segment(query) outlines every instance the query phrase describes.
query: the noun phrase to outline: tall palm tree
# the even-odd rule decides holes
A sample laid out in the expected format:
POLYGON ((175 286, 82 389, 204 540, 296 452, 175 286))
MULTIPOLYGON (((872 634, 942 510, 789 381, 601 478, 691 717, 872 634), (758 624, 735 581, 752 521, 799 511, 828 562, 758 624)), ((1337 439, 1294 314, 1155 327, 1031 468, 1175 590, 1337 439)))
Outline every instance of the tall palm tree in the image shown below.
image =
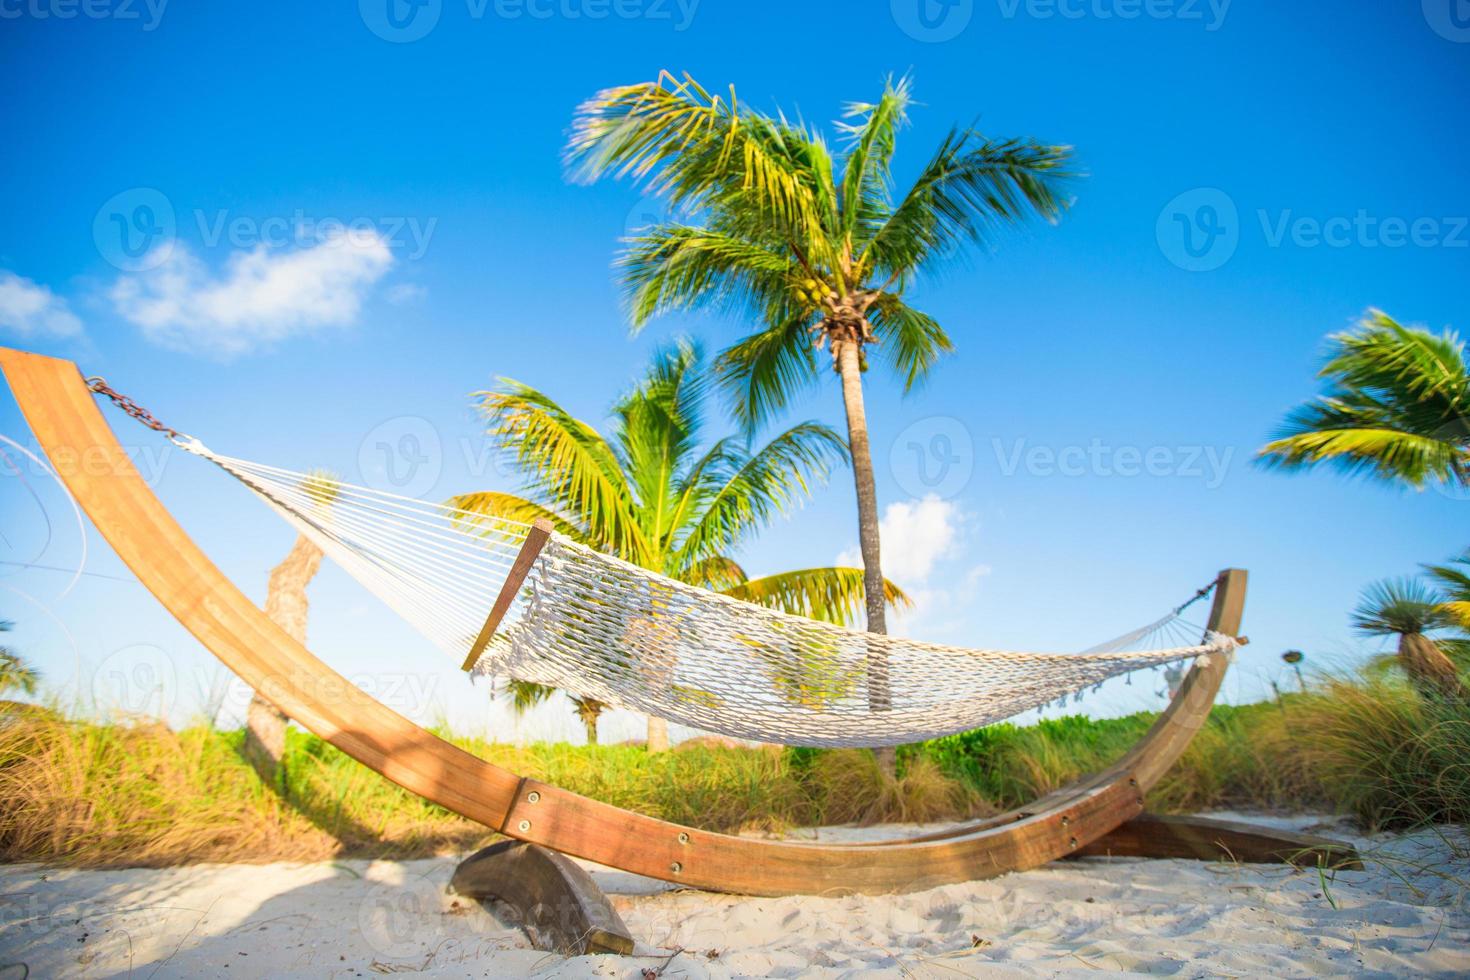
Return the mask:
MULTIPOLYGON (((826 426, 809 422, 790 427, 756 450, 743 437, 727 436, 707 443, 702 439, 710 377, 699 346, 683 341, 657 350, 643 377, 612 406, 613 428, 607 437, 563 408, 551 396, 525 384, 503 379, 499 389, 476 393, 491 436, 523 478, 523 493, 479 492, 454 497, 449 504, 469 512, 528 521, 543 517, 570 537, 668 577, 787 612, 842 624, 851 623, 862 603, 863 576, 861 570, 829 567, 806 569, 751 579, 732 554, 775 518, 791 511, 845 454, 841 439, 826 426)), ((901 590, 887 582, 886 602, 908 604, 901 590)), ((578 709, 585 722, 590 709, 578 709)))
POLYGON ((1434 482, 1470 491, 1470 374, 1461 340, 1450 330, 1437 335, 1423 329, 1404 327, 1380 310, 1369 310, 1355 329, 1331 337, 1328 357, 1318 376, 1327 383, 1324 393, 1288 414, 1279 437, 1259 450, 1259 458, 1270 465, 1294 470, 1329 462, 1350 473, 1360 473, 1418 488, 1434 482))
MULTIPOLYGON (((0 693, 16 690, 28 695, 35 695, 40 682, 40 672, 28 664, 8 647, 0 646, 0 693)), ((12 631, 14 623, 7 621, 0 621, 0 632, 12 631)))
POLYGON ((862 384, 872 344, 910 390, 953 344, 937 321, 904 301, 906 287, 955 256, 961 244, 989 242, 1000 227, 1034 216, 1055 220, 1068 204, 1061 194, 1071 149, 1026 139, 989 139, 970 129, 951 129, 907 191, 893 194, 890 162, 911 101, 909 80, 889 80, 877 103, 851 103, 838 127, 844 146, 835 156, 815 129, 739 105, 732 86, 728 98, 711 95, 687 75, 680 80, 665 72, 655 81, 604 90, 579 108, 567 155, 576 175, 588 180, 611 174, 642 179, 691 220, 661 223, 629 239, 621 263, 635 329, 665 311, 702 308, 743 315, 759 327, 718 356, 717 371, 747 432, 768 419, 820 375, 814 347, 827 347, 840 380, 857 498, 867 629, 886 633, 878 510, 862 384))
MULTIPOLYGON (((298 534, 286 557, 272 569, 268 579, 265 611, 268 617, 299 643, 305 644, 309 607, 306 589, 319 570, 323 555, 319 547, 305 536, 298 534)), ((285 746, 285 731, 289 719, 270 702, 253 692, 247 710, 244 754, 264 780, 273 783, 277 780, 285 746)), ((340 481, 330 473, 319 469, 308 475, 303 482, 303 489, 313 504, 322 509, 329 508, 340 494, 340 481)))
POLYGON ((1454 664, 1430 635, 1452 625, 1452 621, 1442 606, 1442 597, 1418 579, 1394 579, 1376 583, 1364 591, 1352 620, 1354 628, 1367 636, 1398 636, 1397 662, 1422 694, 1463 696, 1465 692, 1454 664))

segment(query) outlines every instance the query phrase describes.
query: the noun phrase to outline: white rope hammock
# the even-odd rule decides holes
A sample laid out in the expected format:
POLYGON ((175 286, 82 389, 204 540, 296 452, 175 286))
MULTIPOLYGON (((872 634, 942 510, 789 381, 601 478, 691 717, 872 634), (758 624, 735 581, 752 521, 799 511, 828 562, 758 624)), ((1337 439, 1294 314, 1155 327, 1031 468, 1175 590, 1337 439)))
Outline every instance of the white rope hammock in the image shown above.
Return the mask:
MULTIPOLYGON (((474 666, 474 673, 539 682, 706 731, 742 738, 815 746, 875 746, 907 743, 984 726, 1134 670, 1213 655, 1229 655, 1235 639, 1185 626, 1178 611, 1106 644, 1076 654, 1034 653, 953 647, 857 631, 770 610, 666 578, 554 534, 542 549, 505 619, 474 666)), ((234 475, 344 569, 442 649, 461 660, 468 654, 530 530, 529 526, 378 491, 214 454, 194 439, 179 443, 234 475)))

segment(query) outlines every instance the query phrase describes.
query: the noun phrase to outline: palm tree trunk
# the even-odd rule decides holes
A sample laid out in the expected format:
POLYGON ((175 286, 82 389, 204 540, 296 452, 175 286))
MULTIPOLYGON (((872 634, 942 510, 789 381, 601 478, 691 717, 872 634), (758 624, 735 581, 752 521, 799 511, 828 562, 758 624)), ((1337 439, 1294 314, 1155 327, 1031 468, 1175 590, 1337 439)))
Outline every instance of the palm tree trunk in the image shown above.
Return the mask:
MULTIPOLYGON (((860 547, 864 565, 864 583, 867 631, 886 635, 886 618, 884 580, 881 567, 879 519, 875 482, 863 396, 860 345, 854 341, 836 341, 841 381, 858 510, 860 547)), ((868 694, 870 710, 887 710, 890 706, 889 667, 885 653, 874 651, 868 657, 868 694)), ((874 751, 883 769, 890 777, 896 770, 896 749, 887 747, 874 751)))
POLYGON ((650 753, 666 751, 670 748, 667 722, 663 719, 649 716, 647 722, 646 750, 650 753))
POLYGON ((1416 687, 1424 694, 1455 697, 1461 697, 1466 694, 1454 664, 1431 638, 1419 633, 1406 633, 1401 636, 1398 651, 1399 662, 1416 687))
MULTIPOLYGON (((323 556, 321 550, 305 537, 299 534, 286 558, 273 569, 269 577, 265 613, 297 642, 305 643, 309 604, 305 591, 318 570, 323 556)), ((247 712, 244 754, 263 780, 274 784, 278 778, 281 759, 284 753, 287 717, 257 692, 252 697, 247 712)))

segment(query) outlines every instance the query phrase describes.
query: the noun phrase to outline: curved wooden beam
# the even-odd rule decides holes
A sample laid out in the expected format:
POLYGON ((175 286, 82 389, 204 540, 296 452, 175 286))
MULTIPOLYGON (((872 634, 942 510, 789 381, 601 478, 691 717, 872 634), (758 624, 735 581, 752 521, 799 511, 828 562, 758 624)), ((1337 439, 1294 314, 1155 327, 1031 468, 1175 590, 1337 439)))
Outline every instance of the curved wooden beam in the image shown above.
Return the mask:
MULTIPOLYGON (((446 742, 369 697, 276 626, 210 562, 144 483, 105 421, 75 365, 67 361, 0 348, 0 365, 32 430, 76 500, 133 573, 200 642, 246 682, 303 726, 409 791, 507 835, 632 872, 705 889, 762 895, 907 891, 1034 867, 1075 852, 1142 812, 1142 792, 1175 760, 1206 715, 1225 668, 1225 657, 1194 668, 1175 701, 1137 748, 1109 771, 1018 812, 973 825, 948 838, 882 843, 864 847, 750 840, 684 827, 620 809, 508 772, 446 742)), ((1223 632, 1236 633, 1245 573, 1229 572, 1215 601, 1238 614, 1214 623, 1223 632)))

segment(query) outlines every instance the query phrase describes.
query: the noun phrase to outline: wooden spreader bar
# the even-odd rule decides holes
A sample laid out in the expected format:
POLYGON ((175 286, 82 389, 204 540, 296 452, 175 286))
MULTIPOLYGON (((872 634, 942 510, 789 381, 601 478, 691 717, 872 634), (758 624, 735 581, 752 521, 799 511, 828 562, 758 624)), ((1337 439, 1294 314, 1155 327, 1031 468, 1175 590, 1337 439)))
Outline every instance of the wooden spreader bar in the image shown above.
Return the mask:
POLYGON ((472 669, 491 639, 521 588, 535 561, 548 540, 553 529, 551 523, 544 518, 539 518, 533 524, 481 629, 473 643, 462 665, 462 670, 467 672, 472 669))

